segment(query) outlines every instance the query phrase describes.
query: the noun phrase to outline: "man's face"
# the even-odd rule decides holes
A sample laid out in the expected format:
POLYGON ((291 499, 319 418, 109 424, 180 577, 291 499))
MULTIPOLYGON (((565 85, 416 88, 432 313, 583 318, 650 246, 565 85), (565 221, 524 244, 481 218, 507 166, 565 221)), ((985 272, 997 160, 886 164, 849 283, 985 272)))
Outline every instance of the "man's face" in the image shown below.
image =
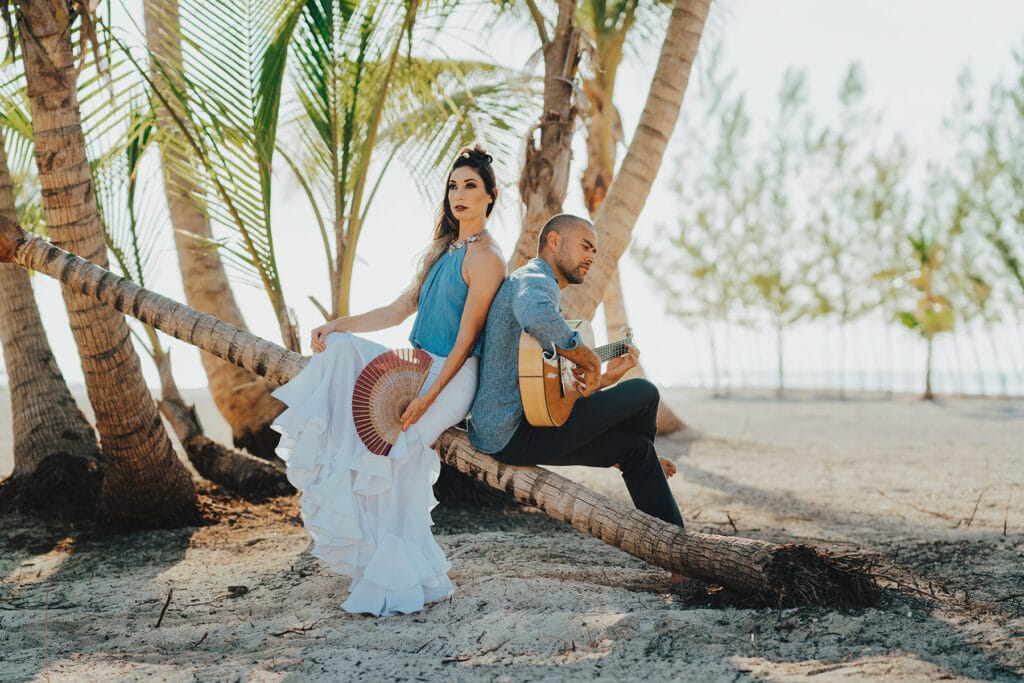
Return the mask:
POLYGON ((563 277, 571 284, 579 284, 583 282, 586 275, 593 263, 597 252, 597 235, 595 230, 587 224, 581 223, 570 228, 562 233, 554 258, 555 265, 563 277))

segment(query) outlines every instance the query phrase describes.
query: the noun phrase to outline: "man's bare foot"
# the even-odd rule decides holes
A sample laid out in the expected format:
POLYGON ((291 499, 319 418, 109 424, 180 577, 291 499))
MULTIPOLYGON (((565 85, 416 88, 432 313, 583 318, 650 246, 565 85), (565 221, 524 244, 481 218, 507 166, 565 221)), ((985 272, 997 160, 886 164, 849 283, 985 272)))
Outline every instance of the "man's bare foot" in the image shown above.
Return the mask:
MULTIPOLYGON (((674 462, 666 458, 659 456, 659 460, 665 476, 667 478, 671 478, 677 472, 677 468, 674 462)), ((612 467, 619 468, 619 464, 615 463, 612 467)))
POLYGON ((664 473, 666 478, 671 478, 677 471, 677 467, 673 461, 669 459, 658 456, 664 473))

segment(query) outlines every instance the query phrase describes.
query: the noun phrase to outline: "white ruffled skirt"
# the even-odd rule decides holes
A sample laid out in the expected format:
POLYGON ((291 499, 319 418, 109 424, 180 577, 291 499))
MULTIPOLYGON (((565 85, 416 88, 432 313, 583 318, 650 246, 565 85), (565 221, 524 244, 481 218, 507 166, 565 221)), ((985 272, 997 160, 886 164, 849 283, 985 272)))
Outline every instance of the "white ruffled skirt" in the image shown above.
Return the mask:
MULTIPOLYGON (((350 593, 342 608, 350 612, 385 616, 422 610, 425 604, 448 598, 455 590, 447 575, 451 565, 432 535, 430 512, 437 503, 431 488, 440 473, 439 456, 430 446, 444 430, 466 417, 477 386, 477 358, 470 357, 418 422, 400 435, 387 457, 374 454, 363 445, 353 423, 351 401, 353 387, 362 368, 387 347, 345 332, 328 335, 324 352, 316 354, 296 377, 272 393, 288 406, 271 427, 282 434, 277 453, 286 463, 289 481, 302 492, 301 511, 304 524, 314 541, 313 554, 325 561, 331 570, 352 577, 350 593)), ((422 391, 432 384, 446 360, 436 355, 422 391)))

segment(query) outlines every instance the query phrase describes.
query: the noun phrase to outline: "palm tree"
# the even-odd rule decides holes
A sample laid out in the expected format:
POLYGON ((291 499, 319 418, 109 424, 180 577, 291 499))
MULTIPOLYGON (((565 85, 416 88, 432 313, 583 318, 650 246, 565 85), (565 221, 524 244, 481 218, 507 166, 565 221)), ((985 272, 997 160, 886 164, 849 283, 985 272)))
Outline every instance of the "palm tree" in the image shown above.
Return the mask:
MULTIPOLYGON (((523 226, 508 265, 514 269, 535 255, 538 235, 544 222, 560 210, 567 191, 571 155, 571 139, 578 111, 575 103, 573 82, 580 58, 579 31, 575 26, 577 17, 589 28, 595 44, 594 77, 584 80, 590 89, 583 88, 588 97, 592 95, 588 133, 589 166, 583 180, 586 199, 593 216, 603 201, 606 188, 601 185, 611 179, 614 162, 615 124, 617 120, 610 100, 625 37, 634 20, 635 4, 628 1, 612 8, 596 1, 579 12, 572 3, 561 2, 554 37, 549 40, 543 19, 533 3, 527 3, 539 33, 545 60, 545 96, 539 143, 535 138, 536 128, 528 132, 526 159, 520 181, 520 192, 524 205, 523 226)), ((611 273, 603 273, 596 280, 603 293, 606 287, 618 292, 606 314, 610 338, 617 336, 626 319, 617 272, 613 264, 611 273)), ((669 433, 685 426, 663 403, 659 409, 659 432, 669 433)), ((696 48, 696 41, 688 61, 674 62, 669 69, 684 66, 683 89, 696 48)), ((710 4, 697 4, 700 25, 697 31, 698 40, 710 4)), ((622 251, 629 240, 631 222, 625 233, 622 251)), ((595 287, 593 275, 588 281, 587 289, 595 287)), ((654 169, 660 161, 660 151, 654 169)))
MULTIPOLYGON (((587 165, 580 180, 585 204, 592 219, 596 217, 614 177, 618 145, 623 141, 622 121, 614 101, 618 71, 625 55, 626 43, 637 23, 637 10, 652 10, 651 19, 660 20, 666 7, 660 4, 641 5, 634 0, 606 4, 603 0, 584 0, 576 13, 577 23, 591 42, 590 68, 581 80, 587 106, 583 113, 587 145, 587 165)), ((608 283, 603 303, 609 339, 614 339, 628 322, 619 274, 617 269, 608 283)))
MULTIPOLYGON (((414 32, 420 44, 426 40, 416 23, 431 12, 432 4, 418 0, 367 2, 351 5, 333 0, 307 0, 284 14, 264 62, 267 67, 290 64, 291 82, 297 94, 298 108, 280 107, 290 152, 278 151, 309 195, 319 221, 331 278, 330 305, 312 299, 326 318, 349 314, 355 251, 381 180, 396 157, 404 160, 417 178, 430 178, 449 163, 457 150, 474 139, 487 139, 492 150, 510 150, 509 132, 522 117, 520 109, 532 91, 515 73, 488 63, 413 55, 414 32)), ((276 119, 278 112, 270 113, 281 97, 278 91, 264 87, 266 120, 276 119)), ((271 82, 266 68, 263 81, 271 82)), ((427 189, 432 196, 436 183, 427 189)))
POLYGON ((560 212, 568 189, 572 153, 571 146, 578 110, 574 100, 574 82, 580 59, 580 37, 574 23, 576 7, 574 0, 558 0, 558 15, 549 37, 549 27, 534 2, 527 3, 539 37, 545 65, 543 107, 540 119, 526 134, 526 153, 519 184, 523 215, 520 235, 509 259, 509 269, 518 268, 536 255, 537 240, 544 223, 552 216, 560 212))
MULTIPOLYGON (((116 142, 92 165, 92 177, 107 246, 121 274, 141 286, 145 285, 154 264, 162 212, 154 204, 160 200, 155 195, 137 192, 147 181, 144 158, 157 137, 155 115, 148 107, 134 107, 126 93, 115 93, 113 100, 128 103, 122 119, 128 122, 128 130, 119 135, 116 142)), ((157 331, 149 325, 142 325, 142 333, 132 332, 156 365, 160 378, 161 398, 157 406, 174 431, 189 460, 201 476, 247 498, 294 493, 294 489, 287 481, 283 468, 221 445, 206 437, 194 408, 186 403, 177 386, 173 375, 170 352, 163 344, 157 331)), ((263 383, 262 378, 249 374, 263 383)))
MULTIPOLYGON (((575 528, 656 565, 738 590, 777 606, 808 604, 852 605, 869 604, 878 599, 878 590, 869 578, 851 566, 808 547, 791 544, 780 546, 763 541, 689 532, 593 492, 544 468, 510 467, 472 449, 465 436, 452 429, 438 440, 443 461, 462 472, 541 510, 556 519, 568 522, 575 528)), ((13 222, 0 220, 0 262, 11 261, 60 279, 66 286, 137 317, 171 335, 241 365, 275 383, 285 383, 301 370, 307 359, 210 316, 149 291, 25 233, 13 222)))
MULTIPOLYGON (((35 507, 53 508, 68 505, 73 508, 94 503, 100 492, 101 458, 94 432, 75 402, 52 353, 34 297, 29 274, 25 269, 9 264, 0 264, 0 341, 9 379, 12 419, 14 469, 10 477, 2 483, 4 495, 10 501, 35 507)), ((0 128, 0 216, 25 220, 27 211, 18 212, 2 128, 0 128)))
MULTIPOLYGON (((577 14, 577 20, 593 45, 590 74, 583 79, 583 89, 589 105, 583 116, 587 143, 587 165, 581 178, 584 200, 591 218, 595 219, 614 178, 617 150, 623 136, 621 119, 614 102, 618 71, 624 57, 627 40, 641 30, 649 36, 648 26, 662 20, 666 6, 661 4, 646 4, 642 6, 634 0, 612 3, 601 0, 585 0, 577 14), (637 26, 637 10, 654 10, 640 18, 642 26, 637 26)), ((603 304, 608 340, 622 336, 620 330, 629 325, 619 270, 616 269, 607 285, 603 304)), ((658 429, 659 434, 670 434, 686 427, 673 412, 666 402, 659 404, 658 429)), ((628 376, 646 377, 641 364, 628 376)))
MULTIPOLYGON (((596 217, 614 177, 617 148, 623 136, 621 119, 614 103, 617 76, 629 37, 636 34, 637 10, 641 8, 635 0, 607 4, 602 0, 585 0, 577 12, 577 22, 592 44, 590 55, 591 67, 583 79, 583 89, 588 106, 583 115, 587 145, 587 165, 580 180, 587 209, 592 219, 596 217)), ((622 337, 621 330, 629 324, 619 272, 617 268, 607 285, 603 303, 608 340, 622 337)), ((659 434, 669 434, 684 428, 685 424, 676 416, 666 402, 659 404, 658 429, 659 434)), ((649 4, 642 7, 652 10, 650 24, 663 18, 664 5, 649 4)), ((630 377, 646 377, 641 365, 628 373, 630 377)))
MULTIPOLYGON (((190 474, 176 457, 140 371, 139 359, 132 346, 129 329, 123 317, 81 294, 65 288, 65 299, 105 457, 105 473, 101 497, 104 510, 117 522, 137 526, 177 524, 195 519, 197 499, 190 474)), ((43 3, 18 1, 17 29, 23 56, 34 136, 34 148, 49 236, 57 243, 106 267, 106 247, 95 201, 80 116, 76 86, 78 72, 72 48, 73 21, 82 19, 81 36, 90 34, 90 16, 78 16, 78 3, 59 1, 43 3)))
POLYGON ((572 288, 562 300, 567 317, 589 319, 604 298, 605 289, 616 269, 618 261, 628 245, 634 226, 658 171, 669 139, 676 123, 692 65, 710 8, 710 0, 676 0, 671 15, 645 107, 622 164, 594 221, 601 241, 601 254, 588 275, 588 286, 572 288))
POLYGON ((426 59, 403 53, 419 15, 420 1, 389 0, 351 4, 330 0, 263 5, 255 14, 244 11, 244 3, 182 4, 182 33, 191 45, 204 45, 201 58, 192 59, 180 78, 171 74, 175 67, 154 58, 162 85, 153 89, 175 120, 175 134, 188 146, 190 163, 179 169, 203 189, 218 240, 203 239, 207 247, 219 248, 227 261, 262 284, 274 308, 287 347, 298 349, 295 325, 282 293, 269 215, 273 162, 288 170, 309 202, 324 250, 332 289, 328 302, 309 297, 327 319, 348 313, 356 246, 384 171, 399 156, 420 172, 449 162, 456 149, 472 138, 509 128, 518 117, 518 105, 529 91, 520 78, 494 65, 444 59, 426 59), (223 41, 225 31, 236 38, 223 41))
MULTIPOLYGON (((193 158, 186 146, 177 143, 175 136, 162 136, 160 150, 165 159, 164 184, 186 299, 190 305, 243 329, 248 329, 229 284, 220 252, 203 246, 213 237, 209 215, 200 199, 202 192, 180 169, 193 158)), ((219 411, 231 428, 234 445, 264 458, 272 458, 279 436, 269 425, 284 407, 270 396, 271 385, 236 366, 204 353, 201 357, 210 392, 219 411)), ((163 98, 154 98, 158 125, 162 130, 174 131, 174 119, 160 101, 173 102, 171 87, 184 93, 184 84, 180 83, 182 54, 177 0, 148 0, 144 3, 147 44, 156 61, 167 65, 166 73, 170 83, 154 75, 153 82, 164 90, 163 98)))

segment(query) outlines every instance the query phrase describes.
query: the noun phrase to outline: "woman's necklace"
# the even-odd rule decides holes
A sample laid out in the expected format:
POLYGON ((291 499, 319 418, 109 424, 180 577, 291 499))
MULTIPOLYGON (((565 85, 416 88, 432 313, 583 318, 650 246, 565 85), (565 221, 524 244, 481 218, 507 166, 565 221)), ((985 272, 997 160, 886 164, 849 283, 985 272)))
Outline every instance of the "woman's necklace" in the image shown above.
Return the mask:
POLYGON ((447 248, 447 253, 451 253, 466 246, 471 243, 478 241, 481 237, 487 233, 486 228, 480 232, 469 236, 463 239, 451 242, 447 248))

